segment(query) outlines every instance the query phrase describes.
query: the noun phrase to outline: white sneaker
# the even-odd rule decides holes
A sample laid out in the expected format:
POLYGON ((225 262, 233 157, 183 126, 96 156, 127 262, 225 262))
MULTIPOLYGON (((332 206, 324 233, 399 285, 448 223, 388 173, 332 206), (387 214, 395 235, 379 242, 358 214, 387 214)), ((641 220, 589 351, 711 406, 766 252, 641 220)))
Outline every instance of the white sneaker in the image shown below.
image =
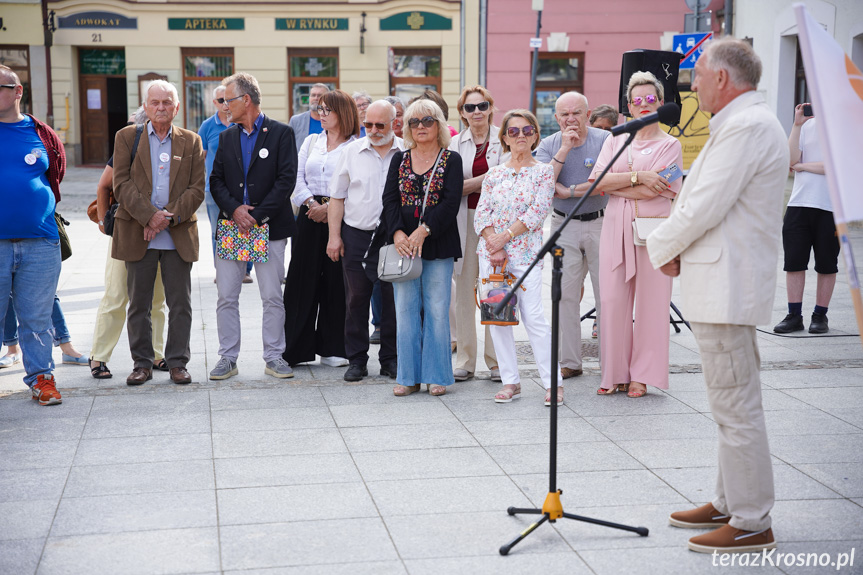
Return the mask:
POLYGON ((346 359, 341 357, 335 356, 323 357, 322 355, 321 360, 321 364, 333 367, 343 367, 349 365, 349 361, 346 359))

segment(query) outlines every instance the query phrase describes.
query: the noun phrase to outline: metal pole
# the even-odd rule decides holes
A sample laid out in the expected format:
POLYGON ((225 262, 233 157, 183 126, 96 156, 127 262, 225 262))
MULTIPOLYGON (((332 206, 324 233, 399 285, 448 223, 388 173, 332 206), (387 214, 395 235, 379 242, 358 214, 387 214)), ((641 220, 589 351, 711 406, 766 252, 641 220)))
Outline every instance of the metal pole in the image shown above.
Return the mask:
POLYGON ((53 37, 48 19, 47 0, 41 0, 41 5, 44 35, 46 69, 47 101, 47 111, 45 121, 52 129, 54 126, 53 93, 51 56, 51 47, 53 43, 53 37))
MULTIPOLYGON (((530 101, 527 109, 535 112, 535 109, 536 81, 538 62, 538 57, 539 47, 534 48, 533 61, 531 76, 530 101)), ((539 9, 537 19, 536 37, 540 38, 541 24, 542 10, 539 9)))
POLYGON ((487 24, 488 0, 480 0, 479 17, 479 76, 478 81, 479 85, 486 86, 487 77, 487 24))
POLYGON ((733 4, 734 4, 733 0, 725 0, 724 9, 725 35, 730 36, 733 34, 733 4))

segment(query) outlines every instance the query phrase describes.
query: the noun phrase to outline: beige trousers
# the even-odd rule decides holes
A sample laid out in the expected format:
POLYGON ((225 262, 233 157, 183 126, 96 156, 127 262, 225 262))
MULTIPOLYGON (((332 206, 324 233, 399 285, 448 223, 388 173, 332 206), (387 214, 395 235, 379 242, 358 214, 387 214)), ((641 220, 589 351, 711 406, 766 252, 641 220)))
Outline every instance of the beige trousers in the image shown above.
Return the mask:
POLYGON ((692 328, 700 350, 709 403, 713 417, 719 428, 719 467, 714 506, 719 512, 731 516, 730 525, 748 531, 759 531, 771 527, 770 511, 774 503, 774 486, 772 465, 762 404, 760 375, 760 360, 754 326, 697 323, 691 322, 692 328))

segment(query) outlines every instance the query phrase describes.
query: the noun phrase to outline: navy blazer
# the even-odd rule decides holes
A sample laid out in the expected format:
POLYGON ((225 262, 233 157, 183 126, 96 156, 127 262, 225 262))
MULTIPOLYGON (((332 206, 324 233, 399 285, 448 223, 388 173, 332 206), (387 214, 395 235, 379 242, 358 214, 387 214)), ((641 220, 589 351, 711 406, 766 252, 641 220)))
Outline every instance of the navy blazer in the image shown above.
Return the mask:
MULTIPOLYGON (((290 200, 296 183, 298 159, 297 149, 293 131, 288 125, 264 116, 251 159, 246 179, 250 204, 255 208, 249 212, 259 224, 269 224, 269 236, 273 241, 293 236, 296 226, 290 200), (261 157, 261 149, 267 149, 266 157, 261 157)), ((234 211, 243 204, 244 190, 244 176, 240 137, 241 126, 234 124, 220 134, 219 144, 210 178, 210 191, 220 210, 219 219, 231 219, 234 211)))

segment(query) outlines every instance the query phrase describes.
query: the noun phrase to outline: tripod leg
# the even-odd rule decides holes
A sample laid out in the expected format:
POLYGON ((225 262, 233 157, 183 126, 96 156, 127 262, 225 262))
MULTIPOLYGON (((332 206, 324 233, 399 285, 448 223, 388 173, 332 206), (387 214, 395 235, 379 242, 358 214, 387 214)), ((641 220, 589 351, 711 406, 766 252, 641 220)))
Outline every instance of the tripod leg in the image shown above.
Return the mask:
POLYGON ((524 508, 508 507, 507 512, 510 516, 517 514, 541 514, 543 513, 541 509, 533 508, 524 508))
POLYGON ((499 552, 502 555, 507 555, 512 548, 542 524, 549 519, 547 515, 543 515, 538 521, 532 524, 515 538, 514 540, 507 544, 500 547, 499 552))
POLYGON ((563 517, 570 519, 617 529, 624 530, 636 533, 642 536, 648 536, 649 530, 644 527, 634 527, 630 526, 582 516, 568 513, 563 513, 563 517))
POLYGON ((670 306, 680 319, 681 322, 685 324, 692 332, 692 329, 690 323, 683 317, 681 312, 680 311, 673 302, 670 302, 670 306))
POLYGON ((670 315, 670 322, 673 327, 675 331, 675 333, 680 333, 681 331, 677 324, 678 322, 672 318, 674 317, 670 315))

